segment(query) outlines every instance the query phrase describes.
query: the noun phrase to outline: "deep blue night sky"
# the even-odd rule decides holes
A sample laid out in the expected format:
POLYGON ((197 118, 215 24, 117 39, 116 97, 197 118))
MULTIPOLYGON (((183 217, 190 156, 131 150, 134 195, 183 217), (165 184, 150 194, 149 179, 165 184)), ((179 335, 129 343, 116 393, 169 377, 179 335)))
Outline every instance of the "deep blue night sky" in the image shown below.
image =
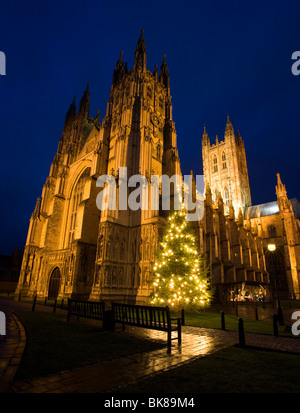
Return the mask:
POLYGON ((91 96, 91 117, 99 108, 101 120, 105 113, 114 68, 122 49, 124 59, 131 69, 137 40, 143 27, 147 51, 147 68, 152 71, 156 62, 159 69, 165 53, 170 74, 174 118, 183 173, 202 174, 201 142, 204 124, 212 141, 217 134, 222 140, 228 113, 236 132, 238 128, 245 142, 253 205, 275 200, 276 173, 280 172, 283 181, 286 185, 289 197, 300 197, 298 181, 300 118, 299 114, 300 76, 293 76, 291 54, 300 48, 299 24, 300 6, 299 1, 186 1, 182 2, 170 1, 151 2, 133 1, 10 0, 0 3, 0 48, 7 56, 7 76, 0 76, 1 106, 0 118, 1 136, 1 235, 0 254, 11 254, 14 247, 24 248, 30 216, 41 191, 57 148, 66 112, 75 94, 78 102, 89 80, 91 96))

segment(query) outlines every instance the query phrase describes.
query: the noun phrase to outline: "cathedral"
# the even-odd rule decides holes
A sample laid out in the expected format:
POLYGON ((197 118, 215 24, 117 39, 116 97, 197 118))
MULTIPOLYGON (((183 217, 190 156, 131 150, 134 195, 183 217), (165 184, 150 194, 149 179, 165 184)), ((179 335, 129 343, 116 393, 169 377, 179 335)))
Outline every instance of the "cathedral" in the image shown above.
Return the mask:
MULTIPOLYGON (((101 123, 98 111, 95 117, 90 116, 89 83, 76 109, 75 97, 67 112, 61 137, 46 181, 31 216, 18 285, 16 292, 40 298, 59 299, 71 297, 80 299, 114 301, 140 304, 147 303, 151 288, 152 265, 163 231, 168 212, 161 207, 162 190, 159 186, 159 208, 120 208, 99 209, 97 201, 103 188, 99 187, 99 176, 111 176, 115 184, 117 200, 121 199, 121 171, 126 168, 127 178, 139 175, 150 181, 152 176, 181 176, 180 160, 177 145, 177 136, 172 114, 169 70, 164 56, 159 71, 155 64, 153 72, 147 69, 145 40, 142 31, 135 50, 133 69, 128 69, 121 53, 113 72, 111 89, 105 116, 101 123)), ((198 250, 205 258, 215 292, 215 300, 219 302, 234 300, 274 300, 274 282, 278 285, 282 298, 299 298, 300 243, 299 234, 300 205, 297 200, 288 198, 286 189, 278 173, 276 190, 277 200, 260 205, 252 206, 244 141, 227 117, 223 141, 218 138, 212 143, 205 128, 202 140, 203 173, 204 177, 203 212, 199 220, 193 222, 199 245, 198 250), (269 244, 275 245, 275 251, 269 252, 269 244)), ((127 197, 132 196, 133 188, 129 187, 127 197)), ((174 185, 170 195, 171 200, 175 190, 174 185)))

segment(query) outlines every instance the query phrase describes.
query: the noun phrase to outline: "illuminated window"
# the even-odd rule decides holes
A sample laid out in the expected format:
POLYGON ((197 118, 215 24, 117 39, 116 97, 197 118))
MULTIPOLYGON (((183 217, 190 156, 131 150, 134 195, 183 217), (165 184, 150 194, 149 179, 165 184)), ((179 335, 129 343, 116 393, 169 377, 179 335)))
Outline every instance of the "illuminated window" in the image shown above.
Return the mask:
POLYGON ((227 208, 229 208, 230 204, 230 195, 229 191, 227 187, 225 187, 224 194, 224 202, 227 208))
POLYGON ((217 172, 218 170, 218 163, 216 155, 214 155, 213 160, 213 172, 217 172))
POLYGON ((83 197, 84 187, 85 189, 85 184, 90 175, 91 168, 87 168, 82 174, 79 179, 73 191, 73 195, 71 201, 71 206, 72 210, 71 215, 71 219, 69 235, 69 244, 74 240, 74 236, 75 232, 77 215, 78 209, 83 197))
POLYGON ((226 160, 226 156, 224 151, 222 154, 222 165, 223 169, 226 169, 227 167, 226 160))

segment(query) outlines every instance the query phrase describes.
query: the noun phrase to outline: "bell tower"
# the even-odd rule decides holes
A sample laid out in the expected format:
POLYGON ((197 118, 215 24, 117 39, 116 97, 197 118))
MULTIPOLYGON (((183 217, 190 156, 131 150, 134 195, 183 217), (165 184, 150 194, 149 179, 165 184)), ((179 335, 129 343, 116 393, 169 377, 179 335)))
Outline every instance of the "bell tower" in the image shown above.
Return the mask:
POLYGON ((224 202, 225 214, 229 213, 231 202, 237 219, 240 208, 243 212, 246 207, 251 206, 251 198, 245 148, 244 143, 239 132, 235 135, 233 126, 228 115, 223 141, 219 141, 218 135, 216 136, 215 143, 211 144, 205 127, 204 130, 202 141, 203 170, 205 186, 209 185, 211 190, 213 203, 217 204, 220 194, 224 202))

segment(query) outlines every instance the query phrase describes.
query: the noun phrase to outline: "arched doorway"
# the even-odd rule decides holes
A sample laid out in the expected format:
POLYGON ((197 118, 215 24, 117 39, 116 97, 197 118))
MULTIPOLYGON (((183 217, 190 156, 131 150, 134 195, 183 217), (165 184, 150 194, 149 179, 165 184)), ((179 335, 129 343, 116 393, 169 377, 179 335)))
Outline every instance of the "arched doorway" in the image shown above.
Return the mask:
POLYGON ((274 252, 268 252, 267 250, 266 257, 266 266, 270 276, 270 284, 274 291, 273 293, 275 297, 275 283, 277 282, 280 297, 288 299, 289 298, 289 292, 287 279, 287 275, 284 256, 284 251, 283 247, 277 247, 274 252))
POLYGON ((48 294, 48 299, 56 299, 58 295, 60 284, 60 277, 61 279, 60 271, 58 267, 56 267, 53 271, 50 278, 48 294))

